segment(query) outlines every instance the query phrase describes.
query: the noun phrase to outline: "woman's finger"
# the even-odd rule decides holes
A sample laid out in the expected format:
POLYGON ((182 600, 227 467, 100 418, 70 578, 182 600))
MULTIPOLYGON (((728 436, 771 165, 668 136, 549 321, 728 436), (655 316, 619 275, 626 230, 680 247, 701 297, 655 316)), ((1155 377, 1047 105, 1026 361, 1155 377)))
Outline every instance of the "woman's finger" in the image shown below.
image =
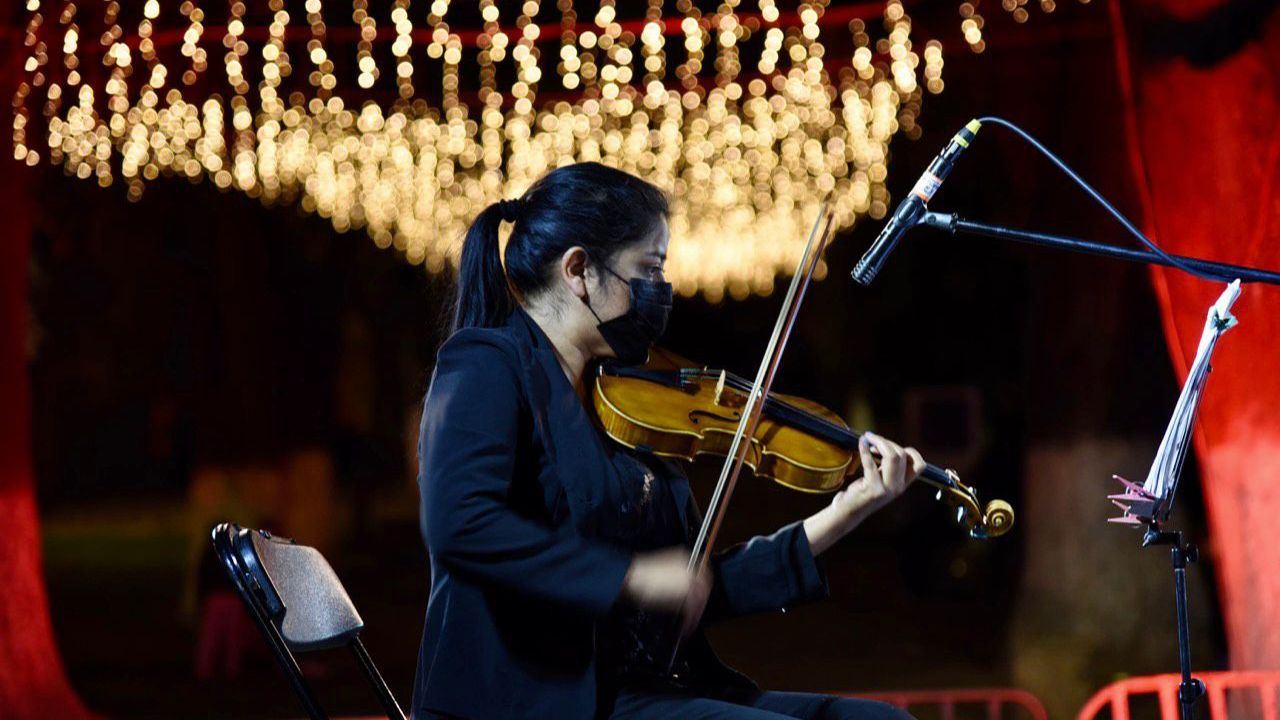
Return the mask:
POLYGON ((893 476, 895 481, 894 490, 895 494, 900 494, 903 490, 908 482, 907 477, 911 469, 911 459, 906 453, 904 448, 895 442, 890 441, 895 451, 895 455, 897 462, 895 469, 897 473, 893 476))
POLYGON ((896 492, 901 484, 904 463, 901 448, 891 441, 872 433, 867 433, 863 436, 868 438, 869 442, 880 451, 880 477, 885 488, 891 492, 896 492))
POLYGON ((860 437, 858 448, 864 475, 868 481, 873 483, 878 487, 883 486, 879 469, 871 452, 870 440, 866 432, 860 437))
POLYGON ((903 450, 910 459, 911 470, 910 475, 907 480, 908 483, 917 478, 924 471, 927 466, 926 462, 919 451, 912 447, 908 447, 903 450))

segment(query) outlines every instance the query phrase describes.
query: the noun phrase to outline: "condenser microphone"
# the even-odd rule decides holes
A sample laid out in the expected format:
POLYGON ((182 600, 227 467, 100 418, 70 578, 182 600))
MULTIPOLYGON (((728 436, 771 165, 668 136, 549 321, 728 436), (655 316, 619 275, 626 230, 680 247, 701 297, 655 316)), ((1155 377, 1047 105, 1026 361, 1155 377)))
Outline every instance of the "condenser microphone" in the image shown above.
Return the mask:
POLYGON ((967 148, 981 126, 977 119, 971 121, 954 136, 946 147, 938 155, 919 179, 908 196, 900 204, 873 244, 856 265, 851 274, 854 280, 864 285, 869 285, 878 273, 886 259, 906 231, 915 226, 927 210, 927 203, 937 191, 960 153, 967 148))

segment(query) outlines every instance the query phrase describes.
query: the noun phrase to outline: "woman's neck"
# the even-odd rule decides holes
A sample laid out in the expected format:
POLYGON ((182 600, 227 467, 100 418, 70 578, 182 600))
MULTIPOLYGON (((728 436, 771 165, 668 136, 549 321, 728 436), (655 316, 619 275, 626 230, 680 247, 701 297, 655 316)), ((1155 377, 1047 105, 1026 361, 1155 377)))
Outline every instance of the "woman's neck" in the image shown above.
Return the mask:
POLYGON ((581 397, 583 389, 582 379, 586 364, 592 357, 579 341, 576 333, 563 322, 561 314, 545 311, 537 307, 525 307, 526 312, 550 340, 557 358, 570 383, 581 397))

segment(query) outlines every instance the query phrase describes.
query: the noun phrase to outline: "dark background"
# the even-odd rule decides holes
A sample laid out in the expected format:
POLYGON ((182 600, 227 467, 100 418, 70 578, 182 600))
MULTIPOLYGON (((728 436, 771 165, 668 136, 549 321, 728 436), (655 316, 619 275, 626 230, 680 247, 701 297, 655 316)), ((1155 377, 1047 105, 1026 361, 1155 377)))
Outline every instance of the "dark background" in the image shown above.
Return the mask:
MULTIPOLYGON (((356 233, 337 234, 324 219, 180 180, 151 183, 138 203, 47 168, 40 171, 33 269, 33 430, 54 628, 72 681, 90 707, 111 716, 147 718, 282 717, 302 713, 251 627, 238 676, 197 679, 194 664, 207 598, 226 588, 207 548, 207 530, 216 519, 269 528, 324 548, 367 622, 366 644, 403 705, 408 702, 429 582, 410 449, 451 286, 356 233), (318 492, 290 481, 318 465, 326 481, 318 492)), ((883 224, 867 219, 839 236, 828 252, 829 275, 809 292, 774 388, 823 402, 854 424, 920 448, 934 464, 952 465, 987 498, 1004 497, 1021 513, 1009 536, 983 543, 966 538, 925 488, 914 488, 828 553, 832 600, 783 614, 744 619, 713 630, 721 657, 772 689, 867 690, 1011 685, 1036 691, 1057 715, 1073 713, 1089 692, 1120 676, 1176 670, 1170 580, 1163 552, 1138 552, 1139 535, 1105 524, 1110 471, 1141 481, 1178 392, 1145 271, 1139 266, 921 229, 909 234, 870 288, 851 283, 847 274, 883 224), (1096 447, 1120 448, 1123 467, 1063 467, 1096 447)), ((1000 114, 1031 131, 1128 213, 1135 209, 1122 163, 1118 98, 1103 7, 1064 2, 1058 12, 1016 27, 991 6, 985 54, 964 50, 951 5, 910 10, 946 43, 945 93, 924 98, 920 140, 894 139, 889 186, 895 205, 950 136, 974 115, 1000 114)), ((931 205, 969 218, 1120 242, 1120 228, 1026 145, 996 126, 986 126, 931 205)), ((678 301, 663 345, 701 362, 752 377, 781 300, 780 294, 738 302, 678 301)), ((806 516, 827 502, 752 478, 740 482, 722 539, 731 543, 806 516)), ((369 713, 377 707, 345 657, 321 655, 306 664, 334 713, 369 713)), ((1191 572, 1197 666, 1218 667, 1226 660, 1208 558, 1191 572)), ((1175 521, 1201 539, 1203 522, 1194 463, 1188 463, 1175 521)), ((689 470, 704 504, 719 465, 704 459, 689 470)))

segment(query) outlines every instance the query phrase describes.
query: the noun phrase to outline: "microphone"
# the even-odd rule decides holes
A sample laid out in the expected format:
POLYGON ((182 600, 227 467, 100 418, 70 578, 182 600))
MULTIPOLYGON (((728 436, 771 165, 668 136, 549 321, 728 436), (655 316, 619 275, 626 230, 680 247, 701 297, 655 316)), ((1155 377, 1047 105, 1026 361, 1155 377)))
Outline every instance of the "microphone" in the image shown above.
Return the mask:
POLYGON ((851 274, 853 279, 863 285, 869 285, 878 273, 885 260, 905 232, 915 226, 927 210, 926 204, 936 192, 951 169, 956 159, 975 137, 981 125, 977 119, 971 121, 954 136, 949 143, 936 157, 919 179, 906 199, 901 202, 890 220, 882 230, 873 244, 856 265, 851 274))

